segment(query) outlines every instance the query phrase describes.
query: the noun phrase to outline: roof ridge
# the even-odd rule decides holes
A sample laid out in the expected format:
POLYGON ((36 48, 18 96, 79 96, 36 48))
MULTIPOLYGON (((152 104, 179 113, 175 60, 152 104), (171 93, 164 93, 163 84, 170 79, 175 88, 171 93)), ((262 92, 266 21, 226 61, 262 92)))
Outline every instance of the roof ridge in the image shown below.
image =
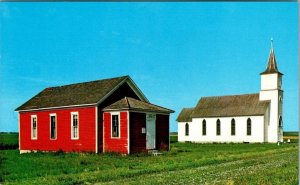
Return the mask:
POLYGON ((125 99, 127 103, 129 109, 131 107, 127 97, 125 95, 125 99))
POLYGON ((224 97, 228 97, 239 96, 254 95, 259 95, 259 93, 248 93, 246 94, 229 95, 225 95, 213 96, 207 96, 201 97, 201 99, 204 98, 209 98, 224 97))
POLYGON ((184 108, 182 109, 191 110, 195 108, 196 107, 192 107, 188 108, 184 108))
POLYGON ((163 112, 167 113, 167 112, 171 113, 175 112, 173 110, 160 106, 147 102, 146 102, 142 100, 136 99, 132 97, 125 97, 120 100, 119 100, 112 104, 102 109, 103 110, 117 110, 124 109, 135 110, 150 111, 159 112, 163 112), (125 105, 124 100, 125 98, 126 103, 125 105))
POLYGON ((135 99, 136 98, 132 98, 130 99, 134 99, 138 101, 140 101, 144 103, 148 104, 159 107, 165 109, 172 110, 167 108, 151 103, 149 102, 143 102, 145 101, 135 99))
POLYGON ((122 76, 110 78, 101 79, 89 81, 75 83, 63 85, 50 87, 46 87, 45 89, 50 88, 57 88, 69 86, 74 85, 84 84, 97 82, 116 79, 120 78, 118 79, 127 78, 130 76, 128 75, 124 75, 126 76, 122 76))

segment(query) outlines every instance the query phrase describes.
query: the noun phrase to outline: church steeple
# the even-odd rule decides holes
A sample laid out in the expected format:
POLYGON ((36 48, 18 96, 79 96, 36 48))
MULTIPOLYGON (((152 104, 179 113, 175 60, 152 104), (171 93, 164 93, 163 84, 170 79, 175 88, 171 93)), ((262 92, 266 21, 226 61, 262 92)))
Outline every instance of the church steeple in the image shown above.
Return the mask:
POLYGON ((282 114, 283 100, 282 80, 283 74, 279 72, 277 67, 276 60, 274 52, 272 40, 271 41, 271 48, 269 57, 267 67, 265 71, 261 73, 261 90, 259 96, 260 101, 270 101, 269 114, 269 118, 265 118, 268 120, 266 135, 266 141, 271 142, 278 142, 278 141, 282 142, 283 140, 282 114))
POLYGON ((264 74, 268 74, 277 73, 281 75, 284 75, 278 70, 277 65, 275 55, 273 47, 273 41, 271 38, 271 46, 270 53, 267 66, 266 70, 264 72, 260 73, 261 75, 264 74))

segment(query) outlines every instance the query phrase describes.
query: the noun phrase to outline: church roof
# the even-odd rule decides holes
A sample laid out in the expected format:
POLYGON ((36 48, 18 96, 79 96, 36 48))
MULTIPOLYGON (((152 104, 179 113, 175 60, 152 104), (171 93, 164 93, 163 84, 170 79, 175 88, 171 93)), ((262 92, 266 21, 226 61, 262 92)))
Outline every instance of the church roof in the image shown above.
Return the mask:
POLYGON ((180 122, 191 121, 192 118, 209 117, 216 117, 239 116, 245 116, 264 115, 269 105, 270 101, 259 101, 259 94, 258 93, 254 94, 235 95, 225 96, 202 97, 199 101, 196 107, 192 109, 183 109, 176 120, 180 122))
POLYGON ((191 115, 192 118, 199 117, 211 117, 234 116, 247 116, 260 115, 264 115, 269 105, 269 101, 259 101, 259 93, 255 94, 250 94, 238 95, 224 96, 204 97, 200 99, 197 105, 194 109, 191 115))
POLYGON ((178 114, 177 121, 180 122, 191 122, 192 120, 192 119, 191 115, 194 109, 195 108, 183 108, 179 115, 178 114))
POLYGON ((130 97, 125 97, 110 105, 104 108, 103 111, 120 110, 132 110, 150 112, 169 113, 174 113, 174 111, 163 107, 159 106, 143 101, 138 100, 130 97))
POLYGON ((268 74, 277 73, 281 75, 284 75, 280 72, 279 71, 277 67, 276 59, 273 47, 271 47, 271 49, 268 61, 267 67, 265 71, 259 74, 268 74))

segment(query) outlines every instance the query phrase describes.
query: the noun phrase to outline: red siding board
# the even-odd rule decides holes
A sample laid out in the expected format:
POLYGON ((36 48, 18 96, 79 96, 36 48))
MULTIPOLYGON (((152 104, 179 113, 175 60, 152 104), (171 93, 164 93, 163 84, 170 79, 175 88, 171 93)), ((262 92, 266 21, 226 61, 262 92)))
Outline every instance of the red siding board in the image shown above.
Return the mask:
POLYGON ((109 112, 104 112, 104 137, 104 152, 113 152, 127 154, 128 152, 128 113, 126 112, 120 112, 120 138, 112 138, 111 135, 111 113, 109 112))
POLYGON ((49 110, 26 112, 20 112, 20 150, 27 150, 50 151, 54 151, 61 150, 69 152, 72 151, 89 151, 95 152, 95 111, 95 107, 85 107, 83 108, 57 109, 53 110, 49 110), (71 140, 71 112, 78 112, 79 116, 79 139, 75 140, 71 140), (57 125, 57 139, 53 140, 50 139, 50 114, 56 113, 57 125), (31 137, 31 115, 37 115, 37 139, 32 141, 31 137))
POLYGON ((146 115, 147 114, 143 113, 130 112, 130 153, 133 153, 146 152, 146 134, 144 133, 142 133, 142 128, 146 128, 146 115))
POLYGON ((165 115, 157 114, 156 117, 156 148, 159 150, 169 150, 169 115, 165 115))

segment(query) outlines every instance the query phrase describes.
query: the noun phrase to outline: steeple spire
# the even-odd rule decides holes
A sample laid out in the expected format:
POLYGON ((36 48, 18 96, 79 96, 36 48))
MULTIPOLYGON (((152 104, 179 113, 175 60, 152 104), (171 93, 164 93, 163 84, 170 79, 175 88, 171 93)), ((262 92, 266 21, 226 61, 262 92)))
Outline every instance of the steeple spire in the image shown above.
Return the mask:
POLYGON ((276 60, 273 47, 273 40, 271 37, 271 46, 270 53, 268 61, 267 67, 265 71, 259 74, 266 74, 277 73, 281 75, 283 74, 279 72, 277 66, 276 60))

